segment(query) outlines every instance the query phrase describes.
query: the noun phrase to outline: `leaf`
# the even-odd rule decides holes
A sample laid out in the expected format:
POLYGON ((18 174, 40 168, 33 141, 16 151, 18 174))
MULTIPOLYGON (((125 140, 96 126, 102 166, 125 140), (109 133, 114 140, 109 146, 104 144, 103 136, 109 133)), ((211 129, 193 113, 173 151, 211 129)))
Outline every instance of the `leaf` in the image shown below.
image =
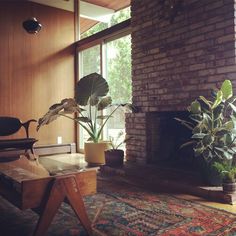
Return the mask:
POLYGON ((224 158, 221 156, 223 156, 221 151, 217 150, 217 149, 216 147, 213 151, 216 157, 217 157, 221 160, 224 158))
POLYGON ((225 100, 227 100, 233 96, 233 93, 232 84, 230 80, 225 80, 222 85, 220 90, 222 91, 224 101, 225 100))
POLYGON ((98 97, 94 94, 90 96, 89 100, 89 104, 90 106, 94 106, 98 104, 99 100, 99 97, 98 97))
POLYGON ((104 109, 110 105, 111 105, 112 101, 111 97, 109 96, 105 97, 104 97, 99 101, 98 106, 98 111, 100 111, 104 109))
POLYGON ((230 117, 232 122, 234 123, 234 127, 236 127, 236 118, 235 117, 231 115, 230 117))
POLYGON ((76 112, 80 112, 81 110, 81 109, 76 102, 75 99, 69 98, 65 98, 67 99, 63 99, 61 102, 63 105, 65 115, 66 114, 68 114, 76 112))
POLYGON ((100 115, 96 117, 98 118, 96 119, 103 119, 101 120, 106 119, 111 117, 113 116, 107 115, 100 115))
POLYGON ((193 134, 201 133, 201 128, 199 126, 195 126, 193 130, 192 131, 193 134))
POLYGON ((231 130, 231 134, 236 135, 236 129, 235 128, 231 130))
POLYGON ((190 138, 197 139, 202 139, 207 135, 203 133, 198 133, 191 136, 193 137, 190 138))
POLYGON ((193 130, 193 124, 192 123, 178 118, 174 118, 175 120, 179 122, 184 126, 191 130, 193 130))
POLYGON ((202 154, 204 158, 205 159, 209 161, 210 160, 212 156, 210 150, 209 149, 205 149, 202 153, 202 154))
POLYGON ((222 122, 221 119, 216 119, 218 120, 214 120, 214 130, 217 130, 217 128, 222 126, 222 122))
POLYGON ((84 106, 88 105, 88 101, 90 100, 90 105, 95 105, 98 103, 98 99, 96 98, 106 96, 109 90, 108 84, 107 82, 100 74, 96 73, 92 73, 82 78, 77 82, 76 91, 76 102, 80 105, 84 106))
POLYGON ((201 99, 210 109, 211 107, 212 102, 208 100, 203 96, 199 96, 200 100, 201 99))
POLYGON ((204 150, 205 149, 199 148, 194 148, 194 153, 196 157, 201 156, 204 150))
POLYGON ((187 146, 191 145, 196 144, 196 141, 194 140, 190 140, 192 141, 189 141, 181 145, 180 148, 181 149, 187 146))
POLYGON ((50 114, 50 112, 48 112, 41 118, 39 118, 38 123, 36 130, 38 131, 39 130, 41 126, 46 125, 57 119, 59 116, 58 114, 50 114))
POLYGON ((220 128, 218 129, 217 130, 215 133, 216 136, 222 136, 230 132, 226 129, 224 128, 220 128))
POLYGON ((193 114, 189 116, 190 119, 198 123, 201 121, 202 121, 203 118, 202 115, 198 114, 193 114))
POLYGON ((231 149, 234 153, 235 155, 236 151, 236 147, 231 147, 231 149))
POLYGON ((203 138, 202 142, 204 146, 207 146, 211 144, 214 140, 214 136, 207 134, 209 135, 205 135, 203 138))
POLYGON ((230 130, 234 129, 234 122, 231 120, 223 124, 223 128, 224 126, 227 130, 231 131, 230 130))
POLYGON ((229 105, 236 114, 236 106, 234 104, 230 103, 229 104, 229 105))
POLYGON ((85 123, 92 122, 90 121, 92 120, 87 117, 78 117, 77 116, 76 121, 85 122, 85 123))
POLYGON ((212 126, 212 120, 210 116, 208 114, 204 113, 203 114, 203 118, 202 123, 204 124, 205 128, 211 130, 212 126))
POLYGON ((224 136, 223 136, 219 139, 219 137, 217 137, 218 139, 216 139, 215 146, 221 148, 222 148, 226 145, 225 144, 224 136))
POLYGON ((215 108, 213 112, 214 114, 214 119, 216 120, 222 118, 223 114, 224 106, 221 104, 219 105, 215 108))
POLYGON ((230 153, 226 151, 225 150, 223 154, 224 156, 227 160, 231 160, 233 157, 234 156, 230 153))
POLYGON ((211 108, 211 109, 215 109, 222 101, 223 97, 223 94, 221 90, 220 89, 217 93, 217 96, 214 103, 211 108))
POLYGON ((47 113, 42 117, 38 120, 37 132, 39 130, 41 126, 46 125, 57 119, 60 115, 62 115, 66 113, 72 113, 76 110, 77 112, 77 108, 79 111, 79 109, 75 101, 71 98, 66 98, 68 99, 64 99, 59 103, 53 104, 49 109, 47 113))
POLYGON ((190 112, 194 114, 198 114, 201 113, 201 107, 200 103, 196 100, 192 102, 190 108, 190 112))

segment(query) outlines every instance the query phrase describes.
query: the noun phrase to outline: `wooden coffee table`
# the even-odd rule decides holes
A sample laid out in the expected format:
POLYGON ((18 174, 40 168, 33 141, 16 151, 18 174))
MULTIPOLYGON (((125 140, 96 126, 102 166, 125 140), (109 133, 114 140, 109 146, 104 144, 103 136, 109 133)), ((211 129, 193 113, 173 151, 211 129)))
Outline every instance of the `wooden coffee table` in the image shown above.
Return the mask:
POLYGON ((22 155, 21 156, 5 157, 0 157, 0 195, 22 210, 31 209, 39 214, 39 219, 33 233, 34 236, 42 236, 46 234, 46 232, 62 202, 65 201, 69 203, 73 209, 81 223, 84 227, 89 235, 92 235, 92 231, 91 224, 88 218, 82 197, 87 195, 96 193, 96 170, 92 169, 82 168, 74 163, 70 169, 70 164, 66 164, 65 161, 49 159, 49 165, 47 166, 47 159, 28 160, 30 158, 22 155), (50 174, 50 167, 54 166, 53 170, 50 174), (57 161, 59 166, 56 172, 57 161), (66 167, 64 170, 62 166, 66 167))

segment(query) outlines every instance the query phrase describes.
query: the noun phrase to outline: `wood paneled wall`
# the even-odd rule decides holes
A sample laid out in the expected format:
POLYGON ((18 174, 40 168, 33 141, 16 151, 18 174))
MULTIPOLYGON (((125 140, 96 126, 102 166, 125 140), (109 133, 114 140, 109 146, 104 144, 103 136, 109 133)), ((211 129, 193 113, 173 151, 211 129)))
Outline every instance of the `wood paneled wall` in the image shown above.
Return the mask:
MULTIPOLYGON (((11 1, 1 1, 0 4, 0 115, 18 117, 23 121, 34 118, 37 119, 43 115, 53 103, 59 102, 66 97, 74 97, 74 22, 73 13, 58 9, 45 6, 31 2, 11 1), (22 27, 22 22, 31 17, 35 17, 41 22, 43 26, 41 31, 35 35, 28 34, 22 27)), ((38 133, 36 130, 36 125, 33 125, 30 130, 31 137, 35 137, 39 140, 38 144, 52 144, 57 142, 57 137, 62 136, 63 143, 74 142, 74 122, 60 117, 59 120, 41 128, 38 133)))

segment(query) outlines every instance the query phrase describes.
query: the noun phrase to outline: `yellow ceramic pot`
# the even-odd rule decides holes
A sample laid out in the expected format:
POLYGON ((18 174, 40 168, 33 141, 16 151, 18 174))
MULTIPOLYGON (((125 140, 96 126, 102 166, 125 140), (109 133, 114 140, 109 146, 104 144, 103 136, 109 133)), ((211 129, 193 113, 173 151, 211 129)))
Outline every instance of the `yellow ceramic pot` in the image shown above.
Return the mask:
POLYGON ((85 160, 85 161, 92 165, 100 165, 105 164, 105 153, 104 155, 105 150, 109 149, 110 147, 110 142, 101 142, 97 143, 87 142, 84 144, 85 160))

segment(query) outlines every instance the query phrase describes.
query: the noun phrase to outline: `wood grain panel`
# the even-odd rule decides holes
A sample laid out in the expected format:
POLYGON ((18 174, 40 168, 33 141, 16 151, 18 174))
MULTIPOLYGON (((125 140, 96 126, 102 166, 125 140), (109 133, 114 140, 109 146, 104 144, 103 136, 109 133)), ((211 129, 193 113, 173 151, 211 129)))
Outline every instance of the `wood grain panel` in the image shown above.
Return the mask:
POLYGON ((93 26, 99 22, 90 19, 86 19, 82 17, 80 17, 80 28, 81 34, 88 30, 93 26))
MULTIPOLYGON (((0 49, 1 53, 0 58, 0 115, 13 116, 19 117, 23 121, 33 118, 37 119, 43 115, 53 103, 60 102, 61 99, 74 96, 74 20, 73 13, 58 9, 45 6, 31 2, 7 1, 1 1, 0 4, 0 49), (33 35, 26 33, 22 27, 22 22, 30 17, 35 17, 42 23, 43 27, 39 34, 33 35)), ((61 119, 47 126, 42 127, 38 133, 36 131, 36 125, 32 126, 30 130, 31 135, 39 140, 38 144, 51 144, 56 143, 57 136, 62 136, 63 143, 75 142, 74 137, 74 124, 69 120, 61 119)), ((21 132, 17 137, 25 134, 21 132)))
POLYGON ((116 11, 124 8, 129 6, 131 1, 129 0, 83 0, 83 1, 93 4, 108 8, 112 9, 116 11))

